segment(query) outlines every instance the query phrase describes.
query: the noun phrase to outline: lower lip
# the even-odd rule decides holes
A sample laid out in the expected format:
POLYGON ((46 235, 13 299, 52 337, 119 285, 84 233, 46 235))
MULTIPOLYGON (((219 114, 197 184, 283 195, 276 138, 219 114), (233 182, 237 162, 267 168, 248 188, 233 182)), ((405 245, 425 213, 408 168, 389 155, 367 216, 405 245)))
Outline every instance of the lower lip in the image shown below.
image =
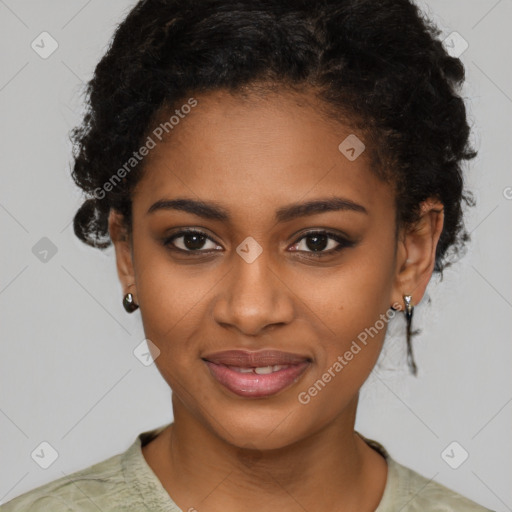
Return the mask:
POLYGON ((227 366, 213 363, 209 361, 205 361, 213 377, 226 388, 239 396, 256 398, 267 397, 276 394, 298 380, 301 375, 305 372, 310 363, 306 361, 272 373, 260 375, 255 373, 241 373, 231 369, 227 366))

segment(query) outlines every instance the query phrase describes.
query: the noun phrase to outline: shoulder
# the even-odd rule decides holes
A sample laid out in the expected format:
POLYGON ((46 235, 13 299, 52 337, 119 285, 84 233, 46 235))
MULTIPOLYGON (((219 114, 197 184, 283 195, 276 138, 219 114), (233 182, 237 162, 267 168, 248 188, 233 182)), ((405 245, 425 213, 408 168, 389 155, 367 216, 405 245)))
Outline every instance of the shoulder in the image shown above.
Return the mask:
POLYGON ((111 510, 103 505, 114 506, 119 503, 118 499, 126 492, 126 486, 123 474, 123 454, 119 454, 88 467, 40 486, 21 495, 0 506, 0 512, 65 512, 111 510))
POLYGON ((493 512, 489 509, 484 507, 464 496, 450 489, 443 485, 425 477, 413 470, 400 464, 391 458, 388 458, 388 467, 393 479, 390 486, 393 490, 394 498, 394 508, 399 504, 401 512, 456 512, 460 511, 471 512, 493 512))
POLYGON ((141 446, 155 437, 169 425, 164 425, 157 428, 140 433, 125 451, 95 464, 40 486, 19 496, 0 506, 0 512, 106 512, 122 510, 126 512, 139 512, 149 509, 145 500, 149 500, 149 505, 158 504, 150 510, 177 510, 169 507, 169 497, 145 461, 141 451, 141 446))
POLYGON ((379 442, 368 438, 356 431, 359 436, 371 447, 381 454, 386 459, 388 466, 388 477, 382 498, 375 512, 394 512, 398 510, 402 512, 493 512, 493 511, 446 487, 397 462, 379 442))

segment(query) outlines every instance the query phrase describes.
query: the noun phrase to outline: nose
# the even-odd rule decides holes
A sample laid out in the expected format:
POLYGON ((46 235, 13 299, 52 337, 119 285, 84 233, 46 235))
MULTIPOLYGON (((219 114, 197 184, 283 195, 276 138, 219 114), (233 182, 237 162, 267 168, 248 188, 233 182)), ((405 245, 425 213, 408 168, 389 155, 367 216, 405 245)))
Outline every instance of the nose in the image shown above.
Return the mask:
POLYGON ((286 325, 292 321, 294 312, 292 297, 293 293, 285 282, 269 264, 269 261, 264 252, 250 264, 238 255, 234 255, 231 271, 227 275, 222 288, 222 292, 217 298, 214 308, 214 317, 217 323, 227 328, 235 329, 248 336, 256 336, 268 331, 280 325, 286 325))

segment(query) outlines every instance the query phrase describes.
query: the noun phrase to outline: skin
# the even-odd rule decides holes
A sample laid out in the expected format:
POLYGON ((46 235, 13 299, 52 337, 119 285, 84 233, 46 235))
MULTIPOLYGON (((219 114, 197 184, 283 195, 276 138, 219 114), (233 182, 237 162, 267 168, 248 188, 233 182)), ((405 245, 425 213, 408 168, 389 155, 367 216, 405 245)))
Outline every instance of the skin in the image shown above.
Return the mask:
MULTIPOLYGON (((313 94, 284 92, 244 98, 220 91, 196 96, 198 104, 145 159, 145 172, 133 195, 133 232, 128 238, 120 214, 111 210, 108 227, 115 246, 118 273, 124 293, 131 292, 140 308, 145 334, 160 351, 154 362, 172 390, 173 424, 142 449, 145 459, 180 508, 210 512, 335 510, 340 511, 374 511, 380 501, 388 475, 385 459, 354 432, 359 391, 377 361, 385 337, 385 327, 307 404, 299 403, 298 393, 308 390, 366 328, 372 326, 395 302, 403 306, 403 294, 411 294, 413 304, 420 303, 432 274, 436 248, 443 225, 442 205, 434 199, 424 202, 418 225, 400 228, 397 238, 393 187, 379 180, 371 171, 366 153, 350 162, 337 147, 352 131, 346 126, 325 119, 313 94), (237 348, 249 350, 274 349, 307 355, 313 362, 298 381, 270 398, 250 399, 238 397, 213 380, 201 357, 208 353, 237 348), (347 210, 324 212, 276 223, 274 211, 289 204, 333 197, 342 197, 364 206, 368 213, 347 210), (185 211, 161 210, 145 214, 157 200, 178 198, 214 201, 229 212, 230 221, 208 220, 185 211), (200 257, 179 253, 164 245, 164 239, 184 226, 199 229, 214 240, 196 246, 211 253, 200 257), (319 259, 312 256, 315 248, 304 232, 322 229, 348 235, 356 244, 319 259), (263 248, 259 258, 248 264, 235 250, 250 235, 263 248)), ((326 252, 340 244, 330 239, 319 251, 326 252)), ((173 241, 176 247, 187 250, 183 237, 173 241)))

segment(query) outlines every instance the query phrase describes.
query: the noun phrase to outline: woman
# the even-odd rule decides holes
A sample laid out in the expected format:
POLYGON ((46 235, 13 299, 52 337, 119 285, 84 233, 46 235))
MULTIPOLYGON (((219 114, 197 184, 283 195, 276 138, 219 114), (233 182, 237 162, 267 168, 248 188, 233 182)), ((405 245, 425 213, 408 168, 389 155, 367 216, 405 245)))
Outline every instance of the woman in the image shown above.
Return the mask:
POLYGON ((161 374, 172 389, 173 423, 141 434, 126 452, 22 495, 4 506, 5 512, 17 510, 286 511, 362 511, 489 510, 392 460, 383 446, 354 430, 359 391, 379 357, 389 320, 403 311, 407 321, 406 347, 411 373, 416 373, 411 341, 414 305, 421 301, 433 272, 440 272, 466 240, 461 205, 471 199, 463 190, 462 161, 473 158, 464 103, 456 92, 465 77, 461 61, 446 54, 436 29, 409 0, 308 0, 220 1, 147 0, 139 2, 120 25, 88 88, 88 114, 73 134, 76 149, 73 178, 88 196, 73 220, 76 235, 87 244, 103 249, 113 243, 127 312, 140 311, 149 349, 161 374))

